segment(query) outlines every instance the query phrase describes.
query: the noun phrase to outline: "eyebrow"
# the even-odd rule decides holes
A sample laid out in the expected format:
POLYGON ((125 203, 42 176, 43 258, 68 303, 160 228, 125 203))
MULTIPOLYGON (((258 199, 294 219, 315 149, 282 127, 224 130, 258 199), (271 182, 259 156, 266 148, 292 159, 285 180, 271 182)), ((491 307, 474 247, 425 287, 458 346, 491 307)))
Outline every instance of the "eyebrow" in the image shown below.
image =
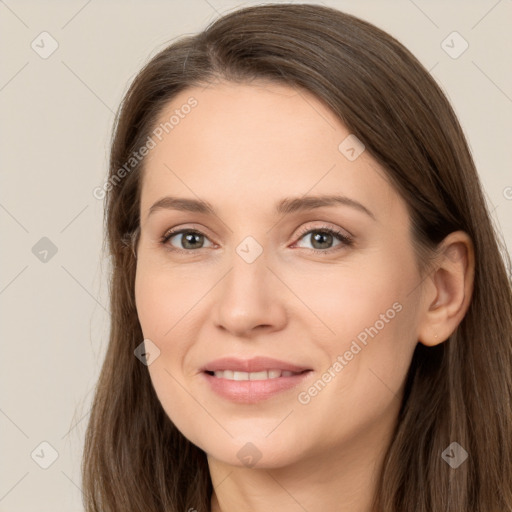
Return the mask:
MULTIPOLYGON (((376 220, 375 215, 367 208, 362 204, 357 201, 342 195, 318 195, 316 196, 306 196, 295 198, 285 198, 276 203, 274 210, 275 215, 286 215, 301 211, 308 211, 323 207, 343 205, 356 209, 376 220)), ((211 204, 203 200, 166 196, 155 202, 150 208, 148 213, 148 217, 157 210, 166 209, 199 213, 209 215, 216 215, 215 210, 211 204)))

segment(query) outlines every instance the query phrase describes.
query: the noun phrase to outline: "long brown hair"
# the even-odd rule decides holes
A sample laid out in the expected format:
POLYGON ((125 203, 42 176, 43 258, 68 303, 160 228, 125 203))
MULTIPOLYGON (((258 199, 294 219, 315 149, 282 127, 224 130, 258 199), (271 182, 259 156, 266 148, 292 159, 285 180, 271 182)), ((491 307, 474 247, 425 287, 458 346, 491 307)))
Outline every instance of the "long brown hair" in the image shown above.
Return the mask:
POLYGON ((241 9, 218 19, 201 33, 178 40, 153 57, 134 79, 118 111, 111 149, 109 179, 105 186, 105 219, 108 248, 112 258, 110 343, 97 385, 86 437, 82 469, 84 499, 87 512, 209 511, 212 488, 205 453, 187 440, 170 421, 157 398, 146 367, 133 355, 143 338, 134 301, 135 256, 131 242, 139 227, 140 189, 144 159, 136 163, 130 158, 146 143, 164 106, 180 91, 221 78, 241 83, 260 77, 314 93, 358 137, 385 171, 409 207, 419 266, 427 276, 429 259, 442 239, 454 230, 464 230, 473 240, 476 260, 473 297, 465 317, 449 339, 433 348, 418 344, 414 353, 396 429, 385 459, 373 509, 380 512, 439 511, 512 512, 512 295, 508 272, 511 262, 493 226, 464 134, 444 93, 417 59, 394 38, 364 20, 320 5, 269 4, 241 9), (440 455, 455 440, 470 454, 468 460, 455 470, 440 455))

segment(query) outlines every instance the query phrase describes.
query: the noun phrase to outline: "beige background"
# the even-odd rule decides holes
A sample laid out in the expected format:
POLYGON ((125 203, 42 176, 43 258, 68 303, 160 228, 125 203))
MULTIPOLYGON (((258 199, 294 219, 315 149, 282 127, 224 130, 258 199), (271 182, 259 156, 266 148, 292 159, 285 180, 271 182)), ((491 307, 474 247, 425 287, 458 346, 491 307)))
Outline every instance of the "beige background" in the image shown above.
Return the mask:
MULTIPOLYGON (((0 30, 3 55, 0 73, 2 187, 0 191, 0 220, 2 231, 2 263, 0 267, 0 296, 2 339, 0 415, 1 446, 0 489, 0 512, 82 512, 79 468, 84 434, 94 385, 107 343, 108 327, 106 272, 108 260, 101 253, 103 204, 92 196, 92 190, 104 182, 113 115, 131 79, 145 61, 173 39, 199 30, 222 13, 242 5, 261 3, 212 0, 111 2, 96 0, 49 2, 0 1, 0 30), (58 252, 35 256, 33 248, 44 236, 51 240, 58 252), (38 36, 45 30, 59 43, 56 51, 46 59, 30 47, 33 40, 39 52, 51 50, 50 36, 38 36)), ((449 96, 468 137, 493 217, 508 247, 512 244, 512 139, 512 73, 510 65, 512 0, 448 1, 406 0, 386 1, 342 0, 321 2, 367 19, 395 36, 423 62, 449 96), (440 45, 455 30, 470 44, 464 53, 454 60, 440 45)), ((461 49, 462 39, 454 39, 452 52, 461 49)))

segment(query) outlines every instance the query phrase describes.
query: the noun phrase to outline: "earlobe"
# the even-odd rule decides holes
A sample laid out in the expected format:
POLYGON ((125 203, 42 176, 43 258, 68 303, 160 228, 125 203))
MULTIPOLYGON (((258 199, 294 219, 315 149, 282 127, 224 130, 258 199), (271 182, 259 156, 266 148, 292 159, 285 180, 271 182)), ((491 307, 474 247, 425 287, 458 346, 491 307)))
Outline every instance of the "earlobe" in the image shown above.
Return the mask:
POLYGON ((425 288, 429 291, 424 293, 422 316, 418 329, 418 341, 427 346, 434 346, 448 339, 451 334, 455 331, 467 312, 472 296, 474 280, 474 251, 473 244, 469 236, 463 231, 456 231, 447 236, 440 245, 440 251, 434 269, 425 281, 425 288))

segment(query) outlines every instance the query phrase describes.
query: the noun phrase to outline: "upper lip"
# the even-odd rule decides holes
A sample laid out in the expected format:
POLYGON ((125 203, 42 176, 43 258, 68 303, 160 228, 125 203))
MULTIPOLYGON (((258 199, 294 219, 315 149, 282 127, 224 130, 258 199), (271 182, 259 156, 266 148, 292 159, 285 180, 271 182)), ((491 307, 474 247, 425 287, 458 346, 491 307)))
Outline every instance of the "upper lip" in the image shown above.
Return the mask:
POLYGON ((311 369, 309 368, 283 361, 267 357, 255 357, 248 359, 240 359, 232 357, 224 357, 207 363, 201 370, 204 372, 212 372, 226 370, 249 372, 255 372, 276 369, 285 371, 300 372, 311 369))

